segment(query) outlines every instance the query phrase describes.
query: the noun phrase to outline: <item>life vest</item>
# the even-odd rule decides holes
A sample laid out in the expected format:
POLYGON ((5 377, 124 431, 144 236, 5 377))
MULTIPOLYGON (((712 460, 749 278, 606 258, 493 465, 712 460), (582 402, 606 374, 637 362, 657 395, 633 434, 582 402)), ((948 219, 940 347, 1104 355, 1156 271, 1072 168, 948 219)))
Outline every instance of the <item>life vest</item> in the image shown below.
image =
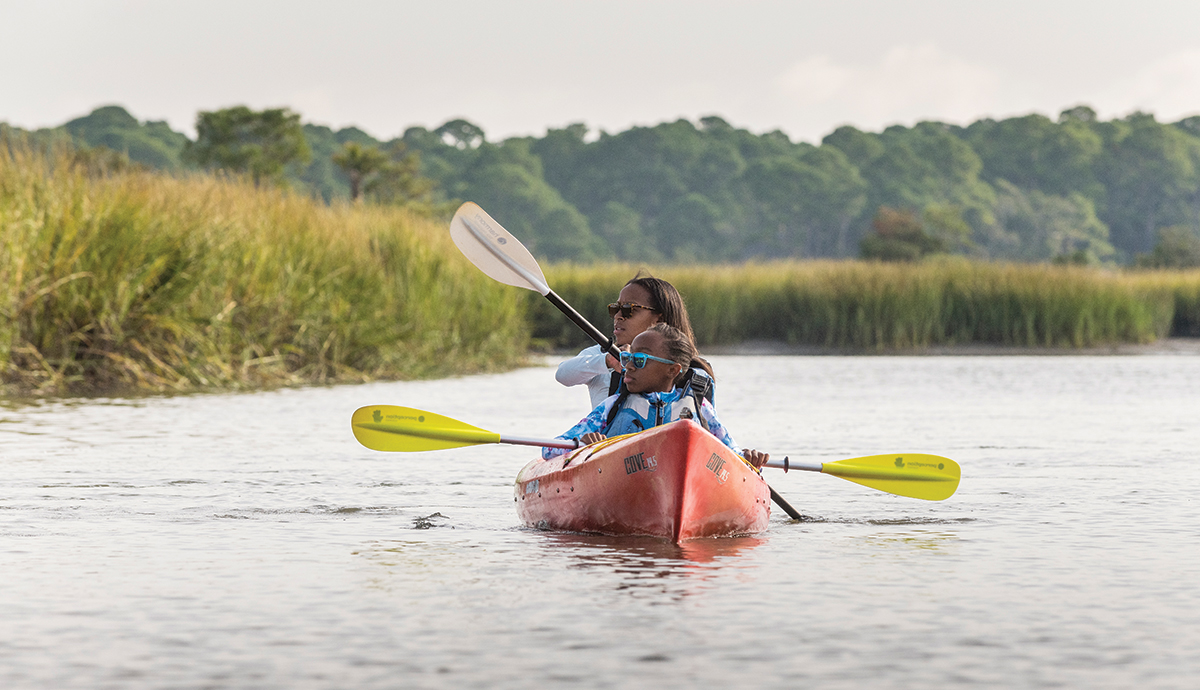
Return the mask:
POLYGON ((681 419, 692 419, 703 428, 708 429, 699 412, 697 399, 689 386, 680 386, 669 392, 660 392, 645 394, 631 394, 622 387, 622 391, 610 410, 604 427, 601 431, 608 437, 633 433, 681 419))

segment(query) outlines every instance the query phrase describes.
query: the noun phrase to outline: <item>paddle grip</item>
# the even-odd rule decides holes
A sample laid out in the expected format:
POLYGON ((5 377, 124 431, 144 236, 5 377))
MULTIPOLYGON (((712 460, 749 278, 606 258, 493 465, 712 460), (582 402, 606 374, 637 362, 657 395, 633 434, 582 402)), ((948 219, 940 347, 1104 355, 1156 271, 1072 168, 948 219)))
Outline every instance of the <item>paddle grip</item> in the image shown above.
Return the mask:
POLYGON ((611 339, 602 333, 551 289, 544 297, 569 318, 609 354, 615 358, 620 359, 620 352, 611 339))

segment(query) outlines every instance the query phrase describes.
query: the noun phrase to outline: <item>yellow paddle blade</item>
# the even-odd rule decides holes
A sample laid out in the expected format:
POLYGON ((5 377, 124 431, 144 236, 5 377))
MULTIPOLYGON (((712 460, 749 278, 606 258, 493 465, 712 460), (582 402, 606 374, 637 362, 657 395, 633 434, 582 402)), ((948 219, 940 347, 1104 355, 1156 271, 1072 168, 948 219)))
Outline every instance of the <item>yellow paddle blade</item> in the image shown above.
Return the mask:
POLYGON ((364 446, 372 450, 409 452, 435 450, 490 443, 500 443, 500 434, 475 427, 457 420, 430 412, 411 408, 387 405, 372 405, 358 408, 352 415, 352 430, 357 440, 364 446))
POLYGON ((903 496, 934 501, 947 499, 957 490, 961 477, 961 468, 955 461, 941 456, 915 453, 868 456, 822 464, 821 471, 877 490, 903 496))

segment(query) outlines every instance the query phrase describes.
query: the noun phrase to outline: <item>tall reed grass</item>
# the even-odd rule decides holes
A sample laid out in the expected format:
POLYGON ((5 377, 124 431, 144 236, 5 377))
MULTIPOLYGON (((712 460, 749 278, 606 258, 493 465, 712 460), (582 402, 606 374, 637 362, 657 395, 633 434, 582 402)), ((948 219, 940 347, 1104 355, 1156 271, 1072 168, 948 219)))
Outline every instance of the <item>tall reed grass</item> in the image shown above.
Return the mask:
POLYGON ((1159 270, 1130 272, 1125 279, 1139 289, 1148 292, 1170 294, 1174 307, 1174 314, 1170 330, 1170 335, 1181 337, 1200 337, 1200 270, 1159 270))
POLYGON ((522 301, 516 291, 500 289, 466 261, 448 239, 444 224, 380 206, 328 206, 278 190, 259 189, 244 181, 203 176, 176 178, 136 171, 97 175, 78 164, 70 151, 44 152, 11 137, 0 141, 0 337, 0 385, 10 393, 55 394, 125 390, 172 391, 433 376, 509 367, 523 359, 527 344, 522 301))
MULTIPOLYGON (((984 263, 952 259, 916 264, 892 264, 857 262, 784 262, 730 266, 658 267, 650 272, 673 283, 685 298, 701 347, 760 340, 821 347, 871 350, 912 348, 970 343, 1075 348, 1112 343, 1146 343, 1173 333, 1188 334, 1200 324, 1200 272, 1131 274, 1080 267, 984 263)), ((546 272, 552 288, 596 323, 610 323, 604 307, 640 268, 632 265, 579 266, 558 264, 546 272)), ((586 344, 550 305, 534 298, 530 305, 534 339, 559 348, 586 344)))

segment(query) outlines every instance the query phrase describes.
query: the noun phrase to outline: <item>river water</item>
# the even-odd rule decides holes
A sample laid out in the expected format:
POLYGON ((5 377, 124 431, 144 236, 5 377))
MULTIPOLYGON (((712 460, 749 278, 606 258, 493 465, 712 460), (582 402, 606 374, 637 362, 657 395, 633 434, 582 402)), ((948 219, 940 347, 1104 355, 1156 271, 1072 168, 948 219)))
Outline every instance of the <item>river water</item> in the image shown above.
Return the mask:
POLYGON ((418 454, 378 454, 355 444, 349 417, 357 406, 381 402, 428 409, 504 434, 552 437, 586 412, 586 391, 559 387, 545 366, 494 376, 224 395, 62 401, 0 407, 0 688, 442 688, 446 687, 1191 688, 1200 676, 1200 403, 1200 355, 1135 356, 715 357, 721 418, 742 443, 774 453, 827 461, 877 453, 928 452, 958 459, 965 475, 957 495, 939 504, 892 496, 829 476, 766 470, 769 482, 808 518, 797 523, 775 510, 768 531, 755 537, 684 543, 538 532, 518 525, 511 484, 531 449, 488 445, 418 454))

